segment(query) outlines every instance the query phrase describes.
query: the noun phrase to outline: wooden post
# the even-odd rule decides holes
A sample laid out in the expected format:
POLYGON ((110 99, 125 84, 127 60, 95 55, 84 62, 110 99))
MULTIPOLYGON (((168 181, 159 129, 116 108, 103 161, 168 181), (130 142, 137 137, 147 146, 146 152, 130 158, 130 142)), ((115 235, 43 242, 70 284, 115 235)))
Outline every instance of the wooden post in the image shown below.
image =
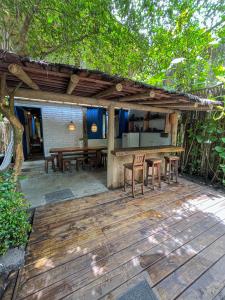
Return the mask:
POLYGON ((171 131, 171 142, 173 146, 176 146, 177 140, 177 134, 178 122, 178 118, 179 114, 176 112, 171 114, 170 115, 171 131))
POLYGON ((114 165, 113 160, 114 158, 111 152, 112 151, 114 150, 114 143, 115 139, 114 137, 115 119, 115 110, 114 106, 110 105, 108 109, 108 151, 107 170, 107 186, 108 188, 112 188, 113 186, 113 179, 114 165))
POLYGON ((84 147, 88 147, 88 142, 87 127, 87 117, 86 119, 87 110, 86 108, 82 108, 82 113, 83 129, 83 145, 84 147))

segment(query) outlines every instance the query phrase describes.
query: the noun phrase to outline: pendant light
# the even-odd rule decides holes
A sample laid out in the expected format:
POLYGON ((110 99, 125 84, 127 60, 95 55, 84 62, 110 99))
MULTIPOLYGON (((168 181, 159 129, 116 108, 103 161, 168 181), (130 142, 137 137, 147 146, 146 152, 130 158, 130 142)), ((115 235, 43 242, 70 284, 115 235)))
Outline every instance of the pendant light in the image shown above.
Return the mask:
POLYGON ((98 129, 96 122, 95 124, 94 122, 91 126, 91 132, 96 133, 98 129))
POLYGON ((76 125, 71 121, 68 125, 68 130, 71 131, 75 131, 76 129, 76 125))

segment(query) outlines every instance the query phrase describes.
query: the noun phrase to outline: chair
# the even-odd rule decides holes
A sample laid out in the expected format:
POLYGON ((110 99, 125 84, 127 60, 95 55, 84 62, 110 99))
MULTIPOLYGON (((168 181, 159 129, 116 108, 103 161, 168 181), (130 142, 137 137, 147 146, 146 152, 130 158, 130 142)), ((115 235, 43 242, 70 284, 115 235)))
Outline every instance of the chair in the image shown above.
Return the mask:
POLYGON ((169 185, 171 181, 171 178, 173 181, 173 175, 175 175, 175 182, 178 182, 178 167, 180 158, 177 156, 166 156, 164 157, 165 161, 165 181, 169 180, 168 181, 169 185), (169 169, 168 171, 168 167, 169 165, 169 169))
POLYGON ((135 186, 135 182, 138 183, 142 184, 141 185, 142 194, 144 194, 144 167, 145 155, 140 154, 138 155, 134 155, 133 158, 133 162, 131 163, 124 164, 124 191, 126 191, 126 184, 131 186, 132 188, 132 196, 134 197, 135 186), (142 180, 140 183, 139 181, 135 179, 135 172, 137 171, 141 171, 142 175, 142 180), (131 171, 131 175, 132 179, 131 180, 131 184, 127 181, 126 174, 127 173, 126 170, 127 170, 131 171))
POLYGON ((154 191, 155 183, 155 179, 157 178, 158 180, 158 187, 161 188, 161 166, 162 160, 157 158, 151 158, 144 161, 147 163, 146 170, 146 186, 147 186, 149 182, 148 178, 149 178, 153 179, 151 181, 152 188, 154 191), (149 168, 152 168, 152 172, 150 175, 149 172, 149 168), (155 170, 156 169, 157 171, 157 175, 156 173, 155 170), (157 176, 156 178, 156 174, 157 176))
POLYGON ((97 168, 98 161, 96 153, 93 155, 89 155, 88 153, 87 163, 90 167, 97 168))
POLYGON ((71 164, 72 166, 71 161, 75 159, 73 158, 63 158, 62 161, 62 172, 66 171, 64 170, 69 170, 71 173, 72 169, 71 171, 71 164))
POLYGON ((45 172, 48 173, 48 166, 50 162, 52 165, 53 172, 54 171, 56 171, 55 164, 55 159, 56 155, 54 154, 53 154, 50 156, 45 157, 45 172))
POLYGON ((81 165, 83 170, 84 168, 86 158, 83 156, 79 156, 81 157, 77 157, 76 160, 76 168, 78 172, 80 167, 81 165))

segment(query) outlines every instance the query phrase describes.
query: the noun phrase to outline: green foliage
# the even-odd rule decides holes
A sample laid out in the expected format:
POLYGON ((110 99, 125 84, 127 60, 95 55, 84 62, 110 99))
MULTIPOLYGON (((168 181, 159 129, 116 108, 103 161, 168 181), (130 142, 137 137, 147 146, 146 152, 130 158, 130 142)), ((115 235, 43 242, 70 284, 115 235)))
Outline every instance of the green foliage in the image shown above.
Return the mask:
POLYGON ((191 120, 189 125, 190 127, 187 131, 187 136, 188 142, 186 151, 189 153, 189 158, 185 160, 189 162, 185 166, 185 170, 189 173, 209 177, 214 180, 216 179, 216 181, 225 184, 225 130, 224 119, 223 117, 218 120, 212 117, 212 114, 199 114, 199 116, 191 120))
POLYGON ((5 172, 0 174, 0 255, 4 254, 9 248, 16 247, 23 245, 27 242, 27 235, 31 227, 28 221, 28 211, 27 213, 28 205, 23 196, 20 192, 16 191, 16 184, 14 181, 12 172, 5 172))
POLYGON ((0 23, 1 33, 0 38, 1 48, 15 51, 20 54, 27 55, 37 59, 45 59, 49 61, 69 63, 82 67, 101 70, 114 74, 119 74, 126 77, 143 80, 151 84, 184 90, 191 90, 202 87, 211 83, 216 83, 216 76, 224 76, 224 44, 225 38, 224 0, 193 0, 187 1, 167 0, 163 1, 153 0, 72 0, 68 1, 52 0, 5 0, 0 2, 0 23), (173 62, 179 58, 183 59, 175 63, 173 62))

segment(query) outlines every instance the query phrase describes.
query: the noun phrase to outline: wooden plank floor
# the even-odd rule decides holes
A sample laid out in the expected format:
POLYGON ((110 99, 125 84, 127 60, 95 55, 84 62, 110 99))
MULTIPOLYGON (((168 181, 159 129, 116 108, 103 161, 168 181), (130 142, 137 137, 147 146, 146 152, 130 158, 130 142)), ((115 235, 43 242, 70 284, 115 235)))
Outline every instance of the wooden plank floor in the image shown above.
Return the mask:
POLYGON ((33 230, 31 234, 26 254, 26 263, 19 275, 17 293, 15 299, 65 299, 69 300, 76 299, 88 300, 95 299, 116 299, 134 284, 144 279, 150 284, 159 299, 225 299, 225 195, 180 178, 179 184, 163 185, 162 190, 146 191, 144 196, 139 195, 134 199, 120 190, 100 194, 90 197, 48 205, 36 209, 34 217, 33 230))

